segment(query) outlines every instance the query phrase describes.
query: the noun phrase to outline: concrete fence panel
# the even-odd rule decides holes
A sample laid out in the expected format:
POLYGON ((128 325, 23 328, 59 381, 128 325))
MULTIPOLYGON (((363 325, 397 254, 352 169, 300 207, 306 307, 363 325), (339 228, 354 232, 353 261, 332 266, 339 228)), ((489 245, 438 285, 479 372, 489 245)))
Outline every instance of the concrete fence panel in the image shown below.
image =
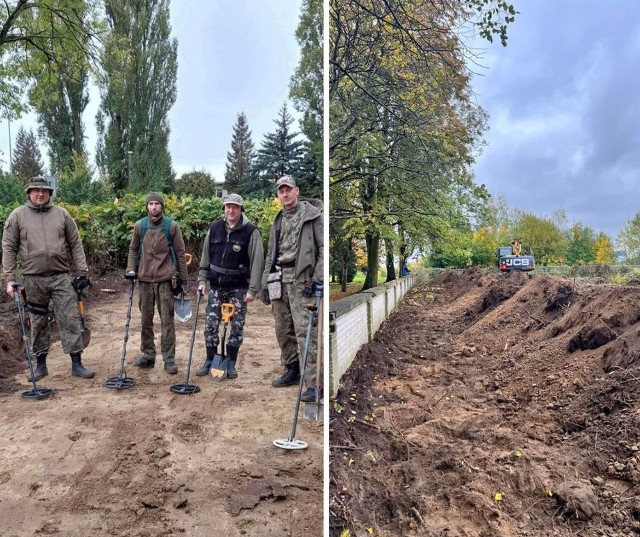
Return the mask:
POLYGON ((350 366, 361 347, 372 340, 376 332, 382 324, 393 312, 415 282, 416 277, 413 273, 407 276, 331 303, 329 310, 329 395, 334 396, 337 392, 342 377, 350 366))

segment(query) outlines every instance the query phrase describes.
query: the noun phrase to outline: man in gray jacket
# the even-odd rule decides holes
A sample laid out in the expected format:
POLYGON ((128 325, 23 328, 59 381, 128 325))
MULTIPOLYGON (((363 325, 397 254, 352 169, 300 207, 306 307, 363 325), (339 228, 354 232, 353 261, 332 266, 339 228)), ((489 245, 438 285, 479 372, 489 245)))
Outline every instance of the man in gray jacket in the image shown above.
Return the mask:
POLYGON ((91 379, 95 373, 80 362, 83 346, 81 322, 77 304, 77 293, 90 285, 87 275, 89 270, 76 224, 66 209, 53 205, 51 198, 53 189, 44 177, 32 177, 26 189, 28 199, 26 204, 15 209, 6 220, 2 240, 2 263, 4 276, 7 283, 6 292, 13 299, 15 290, 17 259, 22 261, 22 274, 27 301, 26 307, 31 321, 31 345, 33 354, 37 360, 37 366, 33 373, 35 381, 48 374, 46 359, 51 345, 48 317, 49 302, 53 303, 55 317, 59 329, 63 351, 70 354, 72 361, 72 375, 91 379), (71 268, 68 258, 68 250, 72 255, 76 276, 73 281, 70 274, 71 268))
POLYGON ((256 226, 248 222, 244 212, 244 200, 240 195, 232 193, 223 199, 224 220, 217 220, 213 222, 205 238, 199 268, 199 290, 204 294, 206 290, 206 283, 210 284, 204 331, 206 358, 204 365, 195 373, 200 377, 208 374, 217 351, 219 340, 219 326, 221 318, 221 304, 227 302, 235 305, 235 313, 230 322, 231 331, 225 349, 220 349, 229 359, 227 377, 231 379, 237 378, 236 363, 239 349, 243 340, 243 328, 248 304, 254 300, 258 293, 263 267, 263 247, 260 233, 256 226))
MULTIPOLYGON (((283 387, 297 384, 300 379, 300 363, 307 331, 309 314, 305 307, 316 303, 315 293, 322 289, 323 279, 323 221, 320 201, 298 200, 299 190, 294 179, 289 175, 279 178, 276 184, 278 198, 284 207, 277 215, 271 228, 262 284, 265 303, 271 302, 275 321, 276 335, 281 351, 281 362, 286 369, 283 375, 273 380, 273 387, 283 387), (267 285, 269 275, 279 271, 282 275, 281 298, 273 299, 268 296, 267 285)), ((311 402, 315 400, 315 385, 317 354, 317 325, 313 325, 308 345, 307 368, 304 381, 308 389, 302 394, 302 401, 311 402)))

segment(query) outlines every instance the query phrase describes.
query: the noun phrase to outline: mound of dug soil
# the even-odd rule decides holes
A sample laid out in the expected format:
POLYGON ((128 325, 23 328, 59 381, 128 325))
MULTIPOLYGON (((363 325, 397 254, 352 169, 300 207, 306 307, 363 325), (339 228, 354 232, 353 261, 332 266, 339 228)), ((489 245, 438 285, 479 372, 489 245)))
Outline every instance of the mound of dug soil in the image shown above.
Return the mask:
POLYGON ((330 535, 338 536, 348 529, 351 535, 455 537, 460 536, 615 536, 640 534, 640 367, 637 360, 640 353, 640 286, 584 285, 571 280, 547 276, 503 275, 471 271, 460 274, 446 271, 430 282, 416 284, 371 342, 362 348, 346 376, 331 409, 330 484, 330 535))

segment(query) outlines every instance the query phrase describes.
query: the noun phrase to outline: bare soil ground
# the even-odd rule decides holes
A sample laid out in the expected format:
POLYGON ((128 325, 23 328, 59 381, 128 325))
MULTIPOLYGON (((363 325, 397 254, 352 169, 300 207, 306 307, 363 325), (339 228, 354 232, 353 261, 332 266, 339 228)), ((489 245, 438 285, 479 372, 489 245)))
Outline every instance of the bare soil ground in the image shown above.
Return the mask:
POLYGON ((566 536, 628 536, 640 534, 640 324, 640 285, 614 286, 582 283, 557 277, 489 274, 472 270, 462 273, 446 272, 429 282, 417 283, 376 335, 374 341, 361 349, 332 405, 330 427, 330 534, 334 536, 566 536))
MULTIPOLYGON (((70 357, 63 354, 59 342, 54 343, 49 356, 49 373, 37 386, 55 389, 53 397, 43 400, 26 400, 19 395, 32 387, 26 380, 26 363, 14 304, 5 297, 0 307, 0 536, 13 537, 38 535, 151 537, 175 535, 200 536, 230 535, 273 536, 322 535, 323 441, 322 422, 300 420, 296 437, 310 443, 306 451, 284 451, 273 446, 272 440, 290 436, 297 388, 272 389, 271 379, 282 372, 270 309, 259 302, 250 303, 245 329, 245 339, 238 362, 239 378, 218 383, 194 375, 204 359, 202 328, 205 300, 201 304, 195 340, 190 383, 199 385, 201 392, 193 395, 175 395, 168 388, 185 381, 194 317, 186 323, 176 322, 178 375, 169 375, 162 369, 160 356, 153 370, 140 370, 131 364, 139 354, 139 315, 135 293, 127 355, 127 375, 138 381, 129 391, 105 389, 104 382, 119 372, 128 299, 128 285, 122 278, 113 277, 105 279, 91 278, 95 280, 85 304, 93 339, 83 355, 83 362, 97 371, 95 379, 85 380, 70 376, 70 357)), ((156 318, 156 341, 159 348, 159 322, 156 318)))

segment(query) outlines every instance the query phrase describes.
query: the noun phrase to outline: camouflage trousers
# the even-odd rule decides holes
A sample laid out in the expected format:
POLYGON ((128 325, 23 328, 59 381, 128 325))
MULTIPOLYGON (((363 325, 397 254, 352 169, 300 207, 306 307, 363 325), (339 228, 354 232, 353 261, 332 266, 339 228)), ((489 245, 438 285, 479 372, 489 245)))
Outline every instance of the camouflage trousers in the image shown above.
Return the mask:
MULTIPOLYGON (((282 298, 272 301, 272 311, 274 316, 276 336, 281 350, 281 363, 286 366, 299 361, 301 366, 309 318, 309 311, 304 306, 316 304, 316 297, 303 297, 302 292, 302 285, 296 281, 282 284, 282 298)), ((307 386, 315 386, 316 376, 317 350, 317 319, 314 315, 310 339, 308 346, 307 366, 304 378, 307 386)))
MULTIPOLYGON (((206 347, 217 347, 219 342, 219 328, 221 320, 221 304, 226 302, 235 305, 235 312, 229 322, 230 332, 227 332, 225 346, 240 347, 243 341, 243 329, 245 321, 247 309, 247 303, 243 300, 248 290, 242 289, 224 290, 213 288, 208 292, 208 301, 205 314, 204 338, 206 347)), ((226 349, 224 351, 226 355, 226 349)))
MULTIPOLYGON (((28 304, 33 304, 38 310, 47 311, 51 301, 53 305, 55 318, 59 329, 62 347, 65 353, 82 353, 83 346, 80 317, 77 304, 77 295, 72 285, 72 279, 69 273, 60 273, 49 275, 24 275, 24 285, 28 304)), ((35 312, 30 308, 29 314, 31 325, 31 343, 34 356, 48 352, 51 344, 48 315, 35 312)))
POLYGON ((146 358, 155 359, 156 351, 153 320, 156 306, 160 316, 161 330, 161 351, 164 361, 175 359, 175 336, 174 313, 174 297, 170 281, 153 283, 139 281, 139 305, 141 316, 141 344, 140 349, 146 358))

